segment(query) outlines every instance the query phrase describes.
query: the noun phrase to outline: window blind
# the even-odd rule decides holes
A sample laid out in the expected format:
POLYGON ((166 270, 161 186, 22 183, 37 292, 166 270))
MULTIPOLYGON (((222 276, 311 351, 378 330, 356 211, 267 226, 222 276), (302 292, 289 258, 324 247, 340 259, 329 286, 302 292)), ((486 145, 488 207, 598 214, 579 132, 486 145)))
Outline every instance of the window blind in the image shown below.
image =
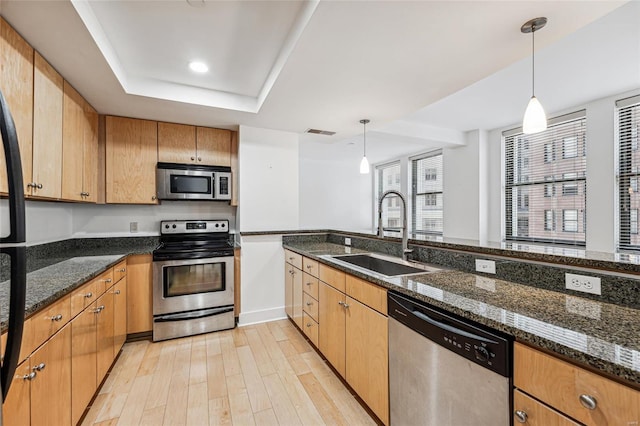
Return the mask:
MULTIPOLYGON (((376 209, 383 193, 389 190, 394 190, 401 191, 401 171, 400 162, 396 162, 376 167, 378 191, 376 201, 376 209)), ((402 225, 402 210, 400 198, 394 195, 391 195, 384 199, 382 209, 383 213, 382 220, 384 229, 401 229, 402 225)))
POLYGON ((587 151, 585 110, 548 120, 549 124, 547 131, 529 135, 523 134, 521 129, 515 129, 503 133, 505 156, 505 235, 507 240, 577 245, 581 246, 585 245, 586 213, 586 157, 587 151))
POLYGON ((443 229, 443 157, 441 152, 434 152, 411 161, 412 173, 412 233, 417 234, 435 234, 442 235, 443 229))
POLYGON ((617 101, 618 151, 618 189, 619 241, 618 245, 620 249, 640 249, 640 237, 638 233, 638 212, 640 208, 640 197, 638 190, 640 175, 640 152, 638 148, 640 129, 640 95, 617 101))

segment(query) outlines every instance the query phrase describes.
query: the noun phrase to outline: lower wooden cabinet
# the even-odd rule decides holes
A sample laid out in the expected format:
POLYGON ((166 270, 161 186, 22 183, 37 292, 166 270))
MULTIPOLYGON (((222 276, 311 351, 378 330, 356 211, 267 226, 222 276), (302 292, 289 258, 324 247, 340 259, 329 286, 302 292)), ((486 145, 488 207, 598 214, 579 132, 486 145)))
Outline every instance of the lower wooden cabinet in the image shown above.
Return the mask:
POLYGON ((127 333, 132 334, 152 331, 153 322, 152 299, 152 255, 151 254, 139 255, 129 256, 127 260, 127 333))
POLYGON ((105 376, 112 363, 114 356, 114 297, 113 292, 109 290, 96 301, 97 331, 96 337, 97 345, 97 365, 96 369, 97 377, 101 378, 105 376))
POLYGON ((345 345, 346 321, 344 305, 346 301, 345 294, 323 282, 319 282, 319 330, 318 347, 322 353, 342 377, 346 377, 345 359, 345 345))
POLYGON ((114 335, 113 358, 115 358, 126 341, 127 333, 127 277, 123 277, 113 286, 114 316, 114 335))
POLYGON ((565 416, 541 403, 521 392, 517 390, 514 393, 514 424, 524 424, 532 426, 578 426, 578 424, 565 416))
POLYGON ((22 426, 29 426, 31 421, 30 406, 30 393, 31 381, 35 378, 36 374, 31 371, 30 359, 27 359, 17 366, 10 388, 10 391, 2 406, 4 424, 22 426))
POLYGON ((293 271, 294 267, 290 264, 285 262, 284 267, 285 265, 285 311, 287 316, 293 319, 294 314, 293 313, 293 271))
POLYGON ((98 383, 97 370, 97 323, 98 315, 96 306, 96 302, 94 302, 72 320, 71 324, 72 338, 73 343, 72 348, 71 368, 72 374, 72 399, 71 404, 72 416, 72 423, 77 424, 96 391, 98 383))

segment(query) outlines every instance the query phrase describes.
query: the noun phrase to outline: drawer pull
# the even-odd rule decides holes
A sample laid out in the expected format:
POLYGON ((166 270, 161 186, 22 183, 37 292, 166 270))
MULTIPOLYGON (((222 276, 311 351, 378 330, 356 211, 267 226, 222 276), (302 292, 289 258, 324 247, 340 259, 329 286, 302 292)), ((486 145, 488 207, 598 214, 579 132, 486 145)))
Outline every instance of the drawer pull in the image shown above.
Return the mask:
POLYGON ((314 303, 310 302, 306 302, 307 307, 308 306, 310 306, 314 303))
POLYGON ((92 292, 90 292, 86 294, 85 297, 88 298, 92 298, 93 295, 92 292))
POLYGON ((344 302, 340 301, 338 301, 338 304, 342 306, 346 305, 345 304, 344 302))
POLYGON ((115 296, 116 295, 118 295, 122 292, 119 290, 118 290, 114 291, 115 296))
POLYGON ((32 372, 28 374, 23 376, 22 379, 25 380, 32 381, 37 375, 37 373, 36 372, 32 372))
POLYGON ((592 396, 584 394, 580 394, 579 399, 580 403, 586 408, 590 410, 595 410, 597 406, 597 400, 592 396))
POLYGON ((307 286, 311 286, 313 284, 311 282, 307 282, 306 284, 307 286))
POLYGON ((111 283, 112 281, 112 279, 110 278, 106 278, 108 279, 102 280, 106 283, 111 283))
POLYGON ((306 268, 310 270, 311 269, 314 267, 311 265, 307 265, 306 268))
POLYGON ((307 326, 308 328, 312 326, 312 324, 311 323, 307 323, 307 326))
POLYGON ((294 260, 294 257, 289 257, 289 260, 292 261, 294 260))
POLYGON ((53 321, 58 322, 62 320, 63 316, 61 314, 57 314, 59 315, 56 315, 52 317, 51 316, 51 321, 53 321))
POLYGON ((117 272, 121 272, 122 273, 126 272, 126 268, 122 268, 122 269, 117 270, 117 272))
POLYGON ((45 369, 46 365, 45 363, 41 363, 31 369, 34 371, 41 371, 45 369))
POLYGON ((347 303, 343 303, 343 305, 345 308, 349 308, 350 305, 347 303))
POLYGON ((516 419, 519 423, 526 423, 528 419, 528 416, 526 412, 521 410, 516 410, 514 414, 516 419))

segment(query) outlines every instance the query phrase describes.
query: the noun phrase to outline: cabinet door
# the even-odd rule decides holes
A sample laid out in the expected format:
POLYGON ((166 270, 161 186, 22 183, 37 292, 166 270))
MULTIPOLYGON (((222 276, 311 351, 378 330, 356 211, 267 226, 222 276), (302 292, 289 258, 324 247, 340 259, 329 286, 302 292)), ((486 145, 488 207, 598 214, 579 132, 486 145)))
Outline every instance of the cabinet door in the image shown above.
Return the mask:
MULTIPOLYGON (((516 412, 520 412, 525 414, 526 416, 525 424, 532 426, 578 426, 578 424, 552 409, 519 391, 514 389, 514 417, 516 412)), ((514 418, 514 424, 520 420, 514 418)))
POLYGON ((388 319, 374 310, 347 296, 346 323, 346 380, 356 392, 385 424, 389 424, 388 379, 388 319))
POLYGON ((158 122, 158 162, 181 163, 196 163, 196 130, 195 126, 170 123, 158 122))
POLYGON ((33 182, 37 185, 31 188, 31 194, 38 197, 61 198, 62 169, 63 79, 61 75, 36 52, 35 56, 34 79, 33 132, 33 182))
MULTIPOLYGON (((32 175, 33 101, 33 81, 34 49, 5 21, 0 16, 0 88, 11 111, 16 128, 21 156, 25 193, 28 193, 27 184, 31 181, 32 175)), ((3 147, 0 143, 0 158, 4 159, 0 163, 0 193, 7 193, 8 187, 3 147)))
POLYGON ((100 383, 110 367, 114 358, 114 296, 112 291, 108 291, 96 301, 98 313, 97 314, 97 364, 96 371, 97 382, 100 383))
POLYGON ((127 263, 127 333, 131 334, 151 331, 153 323, 152 302, 152 259, 151 255, 136 255, 128 258, 127 263))
POLYGON ((114 300, 114 352, 113 357, 116 357, 126 340, 127 332, 127 277, 123 277, 113 288, 114 300))
POLYGON ((293 266, 285 262, 285 311, 288 317, 292 319, 294 318, 293 309, 293 266))
POLYGON ((231 167, 231 131, 211 128, 197 127, 197 164, 224 166, 231 167))
POLYGON ((83 177, 84 169, 83 165, 84 149, 84 100, 76 90, 66 81, 64 81, 63 112, 63 140, 62 163, 62 198, 67 200, 78 201, 83 201, 83 177))
POLYGON ((96 370, 97 364, 97 323, 98 315, 95 301, 84 310, 71 322, 72 342, 71 356, 72 386, 72 399, 71 404, 72 416, 72 424, 77 424, 86 408, 90 402, 97 388, 98 383, 96 370))
POLYGON ((87 202, 96 202, 98 198, 98 133, 99 117, 97 112, 92 106, 85 101, 83 103, 83 120, 82 124, 83 132, 83 162, 82 185, 84 195, 83 200, 87 202))
POLYGON ((106 203, 156 204, 157 126, 157 122, 153 121, 107 116, 106 121, 106 203))
POLYGON ((338 372, 345 378, 345 294, 322 282, 319 285, 319 332, 318 338, 319 348, 322 353, 338 372))
POLYGON ((32 370, 38 374, 31 382, 31 423, 35 425, 57 425, 64 426, 71 425, 71 326, 69 323, 30 356, 32 370))
POLYGON ((17 366, 8 395, 2 406, 2 412, 4 424, 8 425, 29 426, 31 421, 30 406, 30 388, 31 374, 30 361, 26 360, 17 366))
POLYGON ((293 317, 294 321, 300 329, 303 329, 303 299, 302 280, 303 276, 302 271, 296 268, 292 268, 293 274, 292 273, 293 281, 293 317))

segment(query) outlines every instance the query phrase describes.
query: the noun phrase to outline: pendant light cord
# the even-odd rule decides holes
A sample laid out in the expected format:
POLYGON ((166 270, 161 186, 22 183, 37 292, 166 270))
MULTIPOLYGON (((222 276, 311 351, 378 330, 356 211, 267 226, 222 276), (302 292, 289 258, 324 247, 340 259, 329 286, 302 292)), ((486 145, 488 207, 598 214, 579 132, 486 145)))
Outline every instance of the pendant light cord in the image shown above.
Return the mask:
POLYGON ((364 130, 363 131, 363 138, 364 142, 363 151, 363 157, 366 157, 366 122, 364 122, 363 125, 364 130))
POLYGON ((532 96, 535 96, 535 34, 536 28, 534 23, 532 26, 532 96))

